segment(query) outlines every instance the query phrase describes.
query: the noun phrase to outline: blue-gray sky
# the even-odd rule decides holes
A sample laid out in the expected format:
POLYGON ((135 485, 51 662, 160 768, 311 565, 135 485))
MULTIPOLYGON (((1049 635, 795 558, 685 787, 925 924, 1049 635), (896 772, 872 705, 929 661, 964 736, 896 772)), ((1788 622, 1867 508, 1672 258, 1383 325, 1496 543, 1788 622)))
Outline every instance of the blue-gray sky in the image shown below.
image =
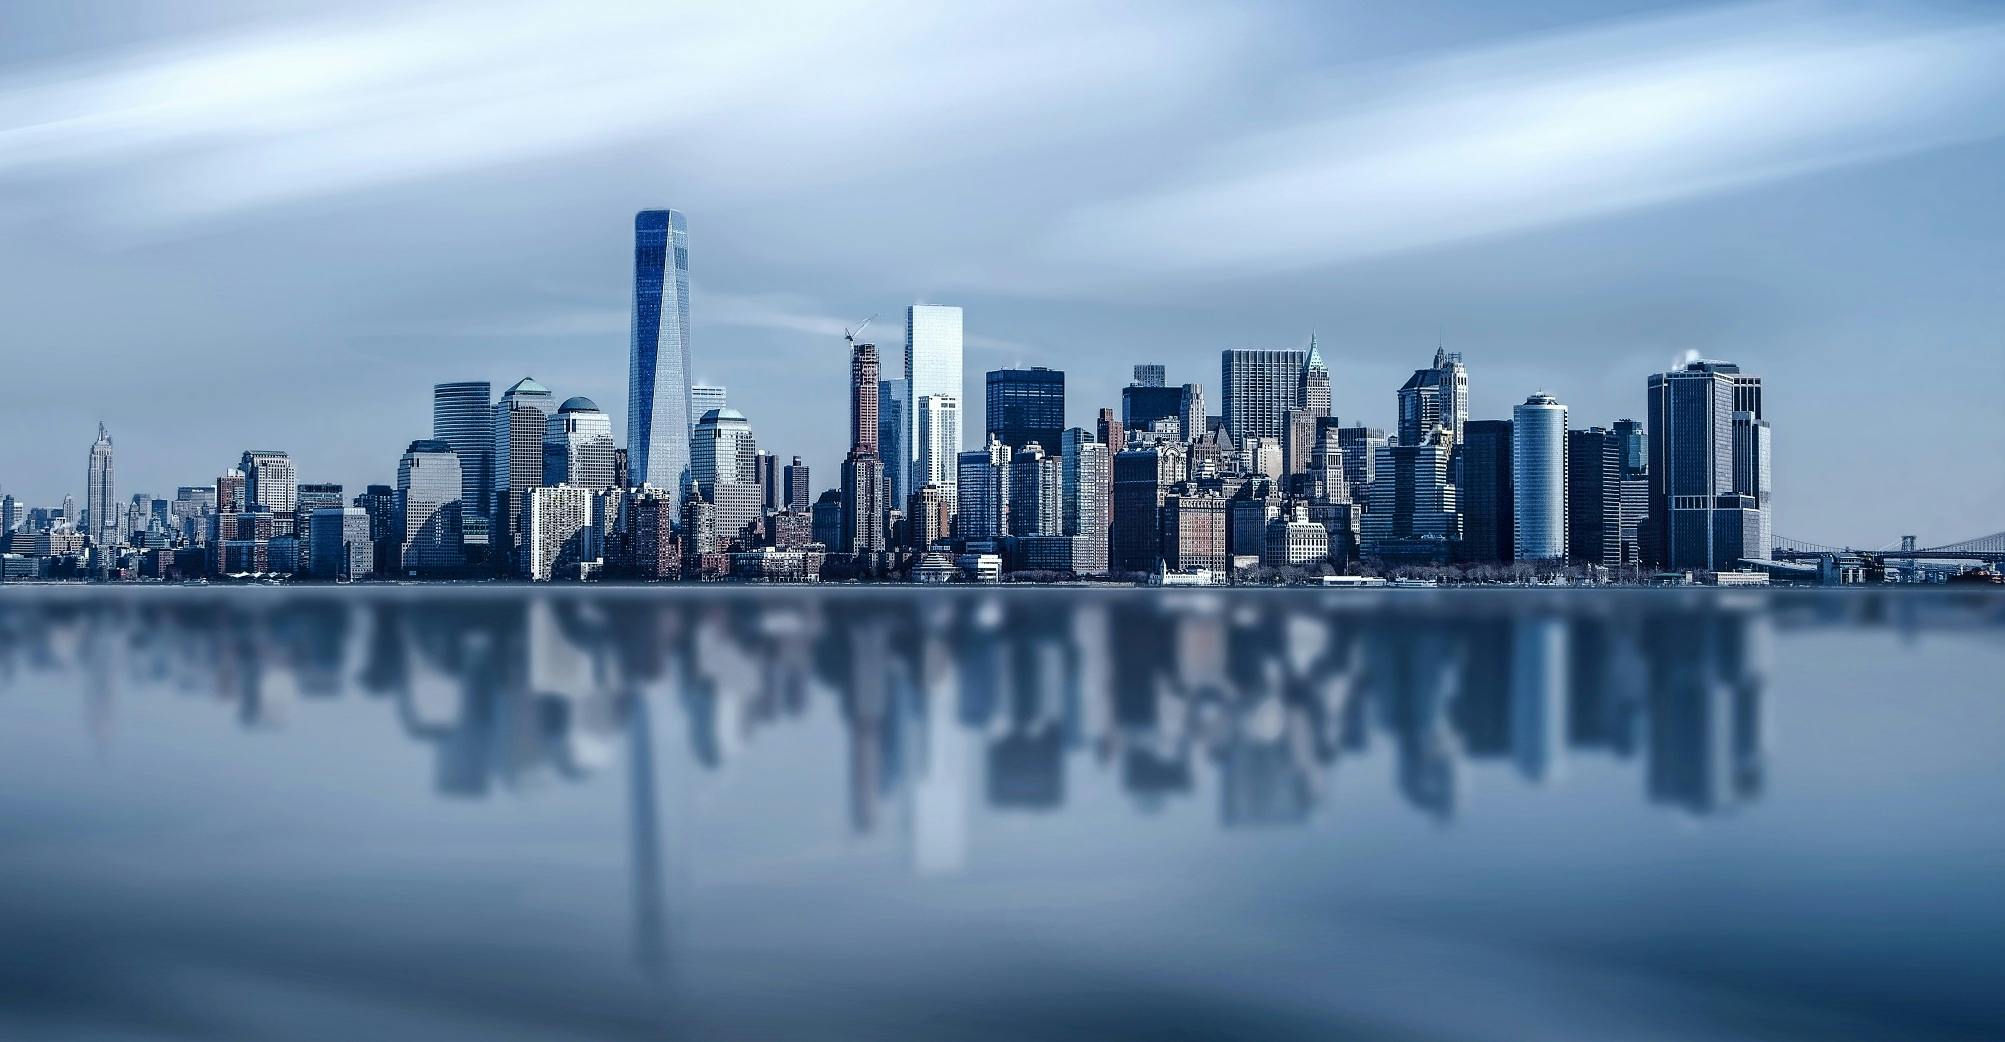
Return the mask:
POLYGON ((828 485, 845 436, 843 326, 875 312, 886 359, 897 358, 903 305, 923 300, 967 307, 969 405, 979 417, 981 371, 1013 363, 1066 368, 1071 422, 1088 425, 1138 361, 1160 361, 1216 398, 1220 348, 1296 346, 1319 334, 1343 418, 1390 426, 1394 387, 1442 341, 1468 358, 1475 415, 1501 416, 1535 389, 1560 397, 1577 427, 1641 413, 1644 378, 1692 349, 1763 374, 1777 451, 1777 531, 1828 541, 1949 540, 2005 528, 2005 480, 1992 462, 2005 438, 2005 205, 2005 12, 1991 5, 1326 3, 1223 5, 662 4, 141 4, 91 1, 12 9, 0 34, 0 285, 8 392, 0 413, 0 487, 38 504, 82 491, 86 452, 101 417, 117 439, 120 495, 209 481, 249 446, 290 449, 305 481, 388 482, 405 443, 428 433, 432 382, 534 376, 559 394, 595 397, 623 431, 633 210, 668 204, 690 217, 696 376, 727 385, 768 451, 805 456, 828 485))

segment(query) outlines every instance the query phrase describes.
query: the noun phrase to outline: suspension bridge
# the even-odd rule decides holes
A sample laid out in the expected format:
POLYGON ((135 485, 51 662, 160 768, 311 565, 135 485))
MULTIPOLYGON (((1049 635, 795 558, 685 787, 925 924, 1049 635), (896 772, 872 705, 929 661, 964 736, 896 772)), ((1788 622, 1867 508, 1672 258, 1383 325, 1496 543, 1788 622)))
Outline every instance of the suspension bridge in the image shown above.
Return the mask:
POLYGON ((1922 547, 1914 536, 1904 536, 1878 548, 1835 546, 1779 535, 1771 536, 1771 558, 1784 561, 1817 559, 1828 555, 1849 556, 1878 561, 1944 561, 1977 562, 1995 565, 2005 561, 2005 530, 1984 536, 1936 546, 1922 547))

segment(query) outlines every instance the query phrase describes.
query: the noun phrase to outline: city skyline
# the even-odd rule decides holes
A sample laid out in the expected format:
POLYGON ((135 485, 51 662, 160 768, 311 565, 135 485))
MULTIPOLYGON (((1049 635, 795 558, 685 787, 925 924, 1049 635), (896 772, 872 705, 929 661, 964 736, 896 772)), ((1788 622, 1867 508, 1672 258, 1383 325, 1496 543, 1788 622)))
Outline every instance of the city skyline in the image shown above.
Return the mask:
MULTIPOLYGON (((35 503, 82 495, 74 455, 102 418, 118 437, 122 486, 166 492, 191 459, 233 459, 250 428, 326 479, 358 487, 417 435, 424 403, 403 390, 446 380, 537 380, 599 402, 623 432, 632 316, 630 214, 661 201, 698 215, 690 280, 692 379, 724 386, 767 441, 832 474, 845 447, 813 445, 831 415, 799 399, 841 371, 840 327, 923 300, 966 307, 965 374, 1021 363, 1067 369, 1070 424, 1086 424, 1138 361, 1160 363, 1219 399, 1209 360, 1226 347, 1293 349, 1317 334, 1341 417, 1393 427, 1373 389, 1402 378, 1438 343, 1470 358, 1473 416, 1498 417, 1539 387, 1599 421, 1638 413, 1633 373, 1663 371, 1689 349, 1755 366, 1780 388, 1767 413, 1788 441, 1777 474, 1788 514, 1844 522, 1828 539, 1947 538, 1998 528, 2005 490, 1863 432, 1849 417, 1980 446, 2005 441, 1992 392, 2005 378, 1994 262, 2005 219, 1993 201, 2001 166, 2001 18, 1981 9, 1899 4, 1873 8, 1534 6, 1360 12, 1271 7, 1096 11, 1055 37, 1038 21, 976 7, 962 23, 813 18, 797 38, 763 39, 732 14, 687 36, 762 68, 862 41, 841 93, 763 87, 718 69, 681 82, 653 62, 627 67, 593 94, 564 44, 589 39, 624 55, 657 16, 602 8, 499 25, 471 6, 445 3, 431 20, 396 12, 262 13, 256 25, 129 12, 118 20, 20 17, 0 49, 11 77, 1 265, 21 386, 76 389, 75 356, 110 367, 88 391, 25 394, 0 415, 0 487, 35 503), (279 91, 264 82, 288 47, 331 30, 363 52, 399 55, 382 68, 292 67, 279 91), (231 424, 189 417, 149 382, 114 375, 140 368, 200 374, 205 394, 231 403, 231 424), (436 133, 487 104, 517 112, 509 131, 460 142, 436 133), (1151 214, 1176 205, 1207 230, 1203 247, 1166 245, 1151 214), (494 92, 473 68, 549 73, 564 89, 494 92), (1604 97, 1642 98, 1664 119, 1609 121, 1604 97), (1859 503, 1848 491, 1860 469, 1890 477, 1889 495, 1859 503), (1024 91, 994 92, 986 68, 1039 69, 1024 91), (168 100, 135 125, 115 102, 134 93, 168 100), (1913 366, 1911 380, 1862 379, 1890 357, 1913 366), (867 160, 803 164, 801 154, 841 147, 867 160), (1484 134, 1469 129, 1473 98, 1495 105, 1484 134), (669 102, 693 91, 724 107, 693 110, 669 102), (1285 205, 1301 226, 1278 227, 1267 207, 1285 205), (443 30, 463 51, 416 45, 443 30), (1704 100, 1734 84, 1731 113, 1704 100), (1968 374, 1924 392, 1930 372, 1968 374)), ((900 374, 897 336, 884 332, 887 379, 900 374)), ((984 415, 970 379, 962 415, 984 415)))

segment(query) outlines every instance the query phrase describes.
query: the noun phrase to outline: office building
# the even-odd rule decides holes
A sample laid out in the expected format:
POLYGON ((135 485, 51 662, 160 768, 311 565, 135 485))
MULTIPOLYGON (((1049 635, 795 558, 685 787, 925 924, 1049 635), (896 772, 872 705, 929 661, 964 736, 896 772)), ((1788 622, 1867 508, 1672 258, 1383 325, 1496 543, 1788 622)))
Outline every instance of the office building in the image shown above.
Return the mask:
POLYGON ((1649 516, 1639 535, 1646 563, 1671 570, 1736 571, 1742 558, 1767 558, 1767 426, 1761 418, 1761 381, 1729 361, 1695 360, 1675 371, 1649 376, 1645 445, 1650 496, 1649 516))
MULTIPOLYGON (((912 449, 911 457, 896 464, 910 471, 918 461, 918 453, 923 444, 917 433, 919 404, 925 397, 936 396, 951 399, 958 409, 966 400, 963 384, 963 313, 961 307, 946 305, 916 304, 907 307, 904 370, 906 400, 912 403, 910 420, 914 432, 907 442, 912 449)), ((960 446, 958 425, 955 430, 956 440, 947 445, 941 459, 951 471, 960 446)), ((929 479, 915 474, 910 480, 914 488, 929 479)))
POLYGON ((1369 485, 1368 507, 1361 525, 1361 554, 1388 563, 1446 564, 1461 534, 1457 490, 1450 478, 1452 437, 1444 426, 1425 436, 1419 444, 1380 444, 1375 447, 1374 475, 1369 485))
POLYGON ((1455 444, 1461 444, 1468 415, 1468 391, 1467 372, 1460 353, 1450 353, 1438 348, 1430 367, 1416 370, 1398 392, 1398 413, 1397 440, 1404 445, 1417 444, 1426 433, 1438 426, 1448 429, 1455 444))
POLYGON ((707 499, 711 488, 720 483, 741 484, 757 488, 757 444, 747 418, 734 408, 712 409, 701 417, 691 444, 691 464, 692 478, 707 499))
POLYGON ((1047 455, 1039 443, 1030 441, 1021 451, 1012 453, 1010 464, 1010 480, 1008 530, 1012 535, 1062 535, 1062 462, 1059 457, 1047 455))
POLYGON ((947 395, 928 395, 916 400, 917 453, 913 468, 913 480, 921 485, 931 484, 941 487, 950 503, 956 500, 955 490, 958 478, 961 413, 959 400, 947 395))
POLYGON ((1341 451, 1345 483, 1350 487, 1354 498, 1359 497, 1375 478, 1378 449, 1388 444, 1389 439, 1383 429, 1355 424, 1338 429, 1338 441, 1341 451))
POLYGON ((1166 367, 1159 363, 1152 364, 1137 364, 1133 366, 1131 386, 1145 388, 1164 388, 1166 380, 1166 367))
POLYGON ((462 522, 465 528, 465 543, 483 547, 488 540, 493 478, 494 424, 491 384, 486 381, 461 381, 435 384, 433 390, 433 437, 452 446, 462 468, 462 522))
POLYGON ((1566 452, 1568 557, 1573 564, 1618 568, 1624 563, 1621 537, 1623 502, 1620 441, 1613 431, 1598 427, 1568 431, 1566 452))
POLYGON ((555 414, 548 416, 544 426, 542 485, 569 484, 592 492, 616 485, 613 436, 610 420, 589 397, 575 396, 564 401, 555 414))
POLYGON ((1161 555, 1162 508, 1172 488, 1185 478, 1185 454, 1178 446, 1159 443, 1138 443, 1114 455, 1113 469, 1113 503, 1110 555, 1115 572, 1150 572, 1155 570, 1161 555))
POLYGON ((656 580, 675 578, 681 574, 681 547, 675 531, 677 498, 665 490, 654 488, 642 488, 632 498, 629 504, 632 528, 632 569, 637 578, 656 580))
POLYGON ((1008 532, 1011 449, 991 434, 984 449, 966 451, 958 454, 955 528, 958 536, 965 540, 994 540, 1008 532))
POLYGON ((1285 517, 1275 517, 1266 527, 1261 563, 1268 568, 1302 568, 1322 562, 1330 556, 1329 532, 1324 525, 1309 518, 1306 507, 1298 505, 1285 517))
POLYGON ((316 578, 328 580, 359 579, 370 575, 374 572, 375 551, 369 512, 363 508, 336 505, 315 509, 309 517, 307 526, 308 536, 307 565, 309 573, 316 578))
POLYGON ((879 381, 879 454, 884 463, 884 468, 891 504, 904 504, 909 497, 915 470, 916 453, 913 439, 916 435, 916 417, 912 414, 913 401, 909 396, 909 380, 898 379, 879 381))
POLYGON ((252 510, 270 511, 279 521, 279 534, 288 534, 297 505, 297 472, 294 464, 286 452, 277 450, 247 450, 242 455, 240 467, 246 478, 246 490, 252 510))
POLYGON ((800 456, 793 456, 790 463, 785 466, 783 475, 785 510, 797 513, 807 513, 811 510, 813 497, 810 468, 805 464, 800 456))
POLYGON ((573 484, 532 488, 527 494, 527 520, 526 575, 532 581, 548 581, 556 577, 582 577, 582 569, 598 559, 593 518, 593 491, 573 484))
MULTIPOLYGON (((527 376, 511 386, 493 408, 493 432, 490 542, 510 561, 518 554, 526 515, 528 490, 545 485, 544 446, 549 419, 557 408, 552 391, 527 376)), ((677 428, 684 445, 683 456, 686 460, 686 433, 677 428)))
POLYGON ((403 573, 450 573, 463 567, 463 527, 460 519, 462 479, 458 460, 449 443, 434 438, 411 442, 398 467, 397 507, 400 520, 399 557, 403 573))
POLYGON ((725 386, 693 384, 690 391, 691 401, 692 432, 696 423, 710 410, 727 408, 727 395, 725 386))
POLYGON ((915 549, 924 550, 941 540, 951 539, 955 502, 952 489, 933 483, 927 483, 914 491, 908 502, 907 514, 911 535, 910 545, 915 549))
POLYGON ((811 529, 813 541, 833 551, 839 550, 842 543, 843 513, 841 489, 829 489, 822 492, 810 507, 811 529))
POLYGON ((1061 460, 1061 533, 1076 540, 1071 569, 1082 574, 1100 574, 1108 567, 1109 510, 1111 499, 1107 483, 1111 471, 1109 447, 1098 442, 1091 431, 1076 427, 1067 429, 1062 435, 1061 460))
POLYGON ((1515 553, 1512 453, 1512 420, 1469 420, 1465 426, 1465 440, 1462 452, 1462 478, 1458 489, 1463 518, 1462 556, 1465 561, 1481 564, 1510 563, 1515 553))
POLYGON ((1065 390, 1065 372, 1042 367, 1026 369, 1001 369, 986 373, 985 413, 987 435, 999 440, 1014 452, 1021 452, 1027 444, 1058 445, 1064 426, 1065 390))
POLYGON ((1227 502, 1227 552, 1232 557, 1250 556, 1257 558, 1263 556, 1268 523, 1280 516, 1280 497, 1274 493, 1273 482, 1250 479, 1241 485, 1227 502))
POLYGON ((1537 392, 1513 409, 1512 462, 1514 560, 1525 562, 1557 562, 1565 560, 1568 550, 1567 467, 1567 408, 1550 395, 1537 392))
POLYGON ((784 509, 785 492, 782 480, 781 469, 775 454, 761 450, 755 453, 754 460, 755 479, 760 488, 762 511, 769 514, 784 509))
POLYGON ((1316 337, 1312 335, 1304 368, 1302 389, 1299 398, 1301 408, 1309 414, 1322 417, 1333 417, 1333 397, 1329 373, 1319 351, 1316 337))
POLYGON ((852 344, 850 364, 850 449, 875 456, 879 454, 879 358, 875 345, 867 343, 852 344))
POLYGON ((1221 352, 1222 408, 1223 424, 1235 444, 1243 444, 1248 438, 1263 437, 1279 438, 1283 433, 1284 413, 1301 407, 1307 361, 1307 353, 1297 350, 1267 350, 1229 349, 1221 352))
POLYGON ((1612 434, 1617 443, 1618 458, 1623 478, 1638 477, 1647 473, 1647 456, 1646 439, 1643 422, 1625 418, 1616 420, 1612 429, 1612 434))
POLYGON ((87 525, 77 525, 78 530, 85 532, 91 543, 108 546, 117 545, 122 542, 119 531, 119 513, 115 498, 115 466, 113 442, 104 424, 100 421, 97 438, 89 449, 86 484, 86 501, 87 525))
POLYGON ((691 377, 687 231, 684 216, 675 210, 643 210, 635 217, 634 302, 632 317, 626 447, 629 454, 630 480, 635 484, 652 484, 680 498, 688 487, 688 440, 694 417, 691 396, 691 377))
POLYGON ((1183 486, 1181 490, 1164 495, 1161 510, 1160 560, 1168 571, 1186 573, 1207 570, 1216 575, 1225 575, 1228 565, 1227 500, 1217 492, 1200 491, 1183 486))
POLYGON ((882 462, 876 454, 853 449, 841 466, 842 534, 838 550, 843 553, 858 554, 881 552, 887 548, 885 517, 888 507, 884 499, 886 485, 882 462))

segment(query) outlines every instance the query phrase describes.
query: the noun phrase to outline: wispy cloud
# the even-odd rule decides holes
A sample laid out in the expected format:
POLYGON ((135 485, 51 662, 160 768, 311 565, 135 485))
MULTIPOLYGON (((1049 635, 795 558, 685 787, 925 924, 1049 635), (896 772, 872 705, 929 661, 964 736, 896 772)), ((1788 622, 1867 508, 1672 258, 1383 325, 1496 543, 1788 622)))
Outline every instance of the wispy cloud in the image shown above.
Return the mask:
POLYGON ((1792 6, 1761 5, 1616 25, 1360 70, 1301 87, 1313 110, 1290 123, 1211 145, 1182 176, 1123 198, 1086 204, 1063 216, 1027 270, 1046 275, 1052 289, 1077 284, 1083 272, 1119 279, 1238 276, 1325 263, 1574 220, 2005 133, 2005 20, 1954 23, 1792 6))

